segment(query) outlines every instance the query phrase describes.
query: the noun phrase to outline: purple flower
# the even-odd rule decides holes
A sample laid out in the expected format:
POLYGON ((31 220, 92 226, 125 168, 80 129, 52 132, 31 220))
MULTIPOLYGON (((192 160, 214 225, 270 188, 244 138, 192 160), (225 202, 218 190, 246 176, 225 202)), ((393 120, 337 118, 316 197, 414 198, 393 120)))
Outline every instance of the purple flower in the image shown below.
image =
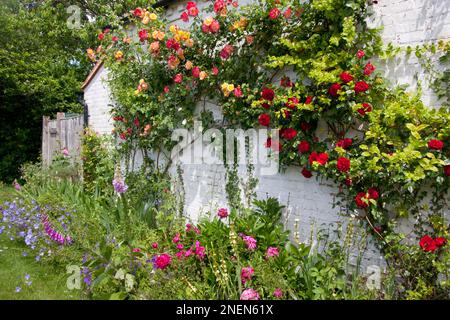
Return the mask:
POLYGON ((127 191, 128 187, 123 180, 119 179, 114 179, 112 183, 114 187, 114 189, 117 193, 122 194, 120 193, 125 193, 127 191))
POLYGON ((21 290, 21 287, 16 287, 15 292, 17 293, 21 292, 22 288, 21 290))

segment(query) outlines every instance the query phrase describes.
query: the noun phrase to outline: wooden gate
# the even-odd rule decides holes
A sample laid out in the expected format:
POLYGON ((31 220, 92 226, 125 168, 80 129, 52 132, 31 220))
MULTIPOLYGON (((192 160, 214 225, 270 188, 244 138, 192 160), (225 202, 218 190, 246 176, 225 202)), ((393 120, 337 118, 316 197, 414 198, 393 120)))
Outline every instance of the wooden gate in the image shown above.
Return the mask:
POLYGON ((57 154, 61 154, 64 149, 68 150, 69 154, 72 158, 77 160, 80 158, 81 146, 81 137, 83 132, 84 122, 83 115, 73 114, 57 113, 56 120, 50 120, 50 117, 43 116, 42 147, 42 160, 44 165, 47 166, 51 164, 53 157, 57 154))

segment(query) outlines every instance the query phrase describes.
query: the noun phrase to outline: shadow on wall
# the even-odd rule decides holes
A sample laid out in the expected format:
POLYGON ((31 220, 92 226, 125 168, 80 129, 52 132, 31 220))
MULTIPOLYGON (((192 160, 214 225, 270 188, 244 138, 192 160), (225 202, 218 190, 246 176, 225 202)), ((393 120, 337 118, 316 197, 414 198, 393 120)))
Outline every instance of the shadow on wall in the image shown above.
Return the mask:
MULTIPOLYGON (((423 3, 423 7, 420 8, 420 13, 418 18, 416 21, 416 29, 418 30, 425 29, 425 36, 423 41, 430 41, 437 40, 443 35, 448 35, 450 27, 450 0, 419 0, 423 3)), ((416 0, 416 4, 418 1, 416 0)))

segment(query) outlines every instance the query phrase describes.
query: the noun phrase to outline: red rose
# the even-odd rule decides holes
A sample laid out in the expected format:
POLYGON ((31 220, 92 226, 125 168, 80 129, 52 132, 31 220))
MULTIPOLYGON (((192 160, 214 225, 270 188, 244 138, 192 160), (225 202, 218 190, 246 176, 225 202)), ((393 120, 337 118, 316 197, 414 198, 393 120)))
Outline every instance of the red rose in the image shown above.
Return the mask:
POLYGON ((439 248, 445 245, 447 242, 446 238, 442 237, 438 237, 434 239, 434 241, 437 247, 439 247, 439 248))
POLYGON ((219 69, 218 68, 214 66, 212 69, 213 76, 214 74, 215 76, 218 75, 219 71, 219 69))
POLYGON ((288 119, 289 117, 290 119, 291 114, 290 114, 289 110, 283 109, 282 111, 284 118, 288 119))
POLYGON ((378 189, 373 188, 369 188, 368 191, 368 198, 370 199, 377 200, 379 198, 379 194, 377 190, 378 189))
POLYGON ((187 2, 187 4, 186 9, 188 10, 192 8, 195 8, 196 6, 196 2, 191 1, 187 2))
POLYGON ((305 99, 305 104, 307 104, 307 105, 311 103, 313 101, 313 97, 311 96, 307 96, 306 101, 305 99))
POLYGON ((364 57, 365 53, 364 51, 360 50, 359 49, 356 55, 358 59, 362 59, 360 58, 364 57))
POLYGON ((141 42, 143 42, 148 39, 148 31, 145 29, 143 29, 139 31, 139 38, 141 42))
POLYGON ((288 7, 283 14, 283 16, 287 19, 289 19, 290 18, 292 14, 292 10, 291 7, 288 7))
POLYGON ((344 157, 339 157, 337 161, 337 169, 341 172, 347 172, 350 168, 351 163, 349 159, 344 157))
POLYGON ((174 82, 179 84, 180 83, 183 81, 183 75, 181 74, 176 74, 174 78, 174 82))
POLYGON ((305 122, 301 122, 300 126, 303 131, 309 131, 307 130, 311 129, 311 125, 309 123, 305 122))
POLYGON ((327 153, 323 153, 317 154, 316 152, 312 152, 309 158, 309 163, 312 164, 315 162, 319 163, 320 165, 324 165, 327 163, 328 159, 328 155, 327 153))
POLYGON ((362 103, 362 108, 360 108, 356 111, 362 116, 365 116, 367 113, 372 111, 372 106, 370 104, 366 103, 362 103))
POLYGON ((139 125, 140 123, 138 118, 135 118, 133 122, 135 125, 135 126, 139 127, 139 125))
POLYGON ((446 176, 450 176, 450 165, 447 165, 443 167, 444 173, 446 176))
POLYGON ((227 44, 221 51, 220 53, 220 57, 225 60, 228 59, 231 55, 233 53, 234 49, 232 45, 227 44))
POLYGON ((271 88, 264 87, 261 93, 262 98, 266 100, 271 101, 274 99, 275 95, 274 90, 270 89, 271 88))
POLYGON ((258 120, 260 124, 260 125, 265 126, 269 126, 270 122, 270 115, 264 113, 259 116, 258 120))
POLYGON ((280 85, 283 87, 292 87, 293 85, 293 84, 290 79, 289 77, 285 76, 280 80, 280 85))
POLYGON ((214 20, 209 27, 210 32, 215 33, 217 33, 220 29, 220 23, 216 20, 214 20))
POLYGON ((284 139, 288 140, 292 140, 297 135, 297 131, 295 129, 291 128, 286 128, 288 129, 284 129, 281 131, 281 135, 284 139))
POLYGON ((221 11, 225 8, 226 8, 226 5, 224 1, 222 0, 216 0, 214 4, 214 12, 217 13, 221 11))
POLYGON ((280 10, 278 8, 274 8, 270 10, 269 14, 269 18, 272 19, 272 20, 277 18, 280 14, 280 10))
POLYGON ((271 106, 267 103, 262 103, 262 107, 265 109, 269 109, 270 107, 271 106))
POLYGON ((328 91, 328 92, 331 96, 336 97, 338 96, 338 92, 341 88, 341 85, 339 83, 335 83, 331 85, 328 91))
POLYGON ((364 70, 364 74, 368 76, 374 72, 376 68, 375 67, 374 65, 373 65, 369 62, 365 65, 364 70))
POLYGON ((346 72, 342 72, 340 75, 340 79, 345 83, 347 83, 353 80, 354 78, 350 73, 346 72))
POLYGON ((365 92, 366 91, 370 89, 369 84, 368 84, 364 81, 360 81, 355 84, 354 89, 355 93, 365 92))
POLYGON ((116 42, 120 39, 116 36, 113 36, 112 39, 113 42, 116 42))
POLYGON ((339 140, 336 144, 337 147, 342 147, 340 148, 346 149, 352 145, 352 139, 350 138, 346 138, 339 140))
POLYGON ((140 8, 136 8, 133 13, 135 15, 133 16, 142 17, 143 13, 142 9, 140 8))
POLYGON ((100 33, 98 36, 98 39, 101 41, 104 39, 105 35, 104 33, 100 33))
POLYGON ((422 249, 427 252, 434 252, 437 248, 435 240, 433 240, 430 236, 426 235, 420 239, 420 240, 419 244, 422 249))
POLYGON ((347 186, 351 186, 353 182, 351 178, 349 177, 347 177, 345 181, 345 183, 347 186))
POLYGON ((188 9, 188 14, 191 16, 197 16, 199 12, 199 9, 197 7, 193 7, 193 8, 188 9))
POLYGON ((356 195, 355 199, 356 205, 360 208, 367 208, 368 206, 367 198, 366 197, 366 193, 364 192, 360 192, 356 195))
POLYGON ((201 71, 199 67, 197 66, 193 68, 192 71, 192 75, 194 78, 198 78, 200 74, 200 70, 201 71))
POLYGON ((311 171, 305 168, 303 168, 301 172, 304 177, 307 178, 311 178, 312 176, 312 175, 311 171))
POLYGON ((310 149, 310 145, 307 141, 303 140, 303 142, 302 140, 298 146, 298 151, 301 153, 305 153, 309 151, 310 149))
POLYGON ((179 49, 180 49, 180 44, 173 38, 171 38, 166 41, 166 46, 168 49, 172 49, 176 51, 179 49))
POLYGON ((428 142, 428 146, 430 149, 437 150, 442 150, 442 149, 444 145, 443 141, 434 139, 433 139, 428 142))
POLYGON ((187 12, 183 12, 180 17, 182 20, 182 21, 187 22, 189 21, 189 16, 187 12))
POLYGON ((288 107, 290 109, 295 109, 295 108, 298 104, 299 103, 299 99, 296 97, 290 97, 292 98, 288 98, 288 102, 286 103, 286 107, 288 107))

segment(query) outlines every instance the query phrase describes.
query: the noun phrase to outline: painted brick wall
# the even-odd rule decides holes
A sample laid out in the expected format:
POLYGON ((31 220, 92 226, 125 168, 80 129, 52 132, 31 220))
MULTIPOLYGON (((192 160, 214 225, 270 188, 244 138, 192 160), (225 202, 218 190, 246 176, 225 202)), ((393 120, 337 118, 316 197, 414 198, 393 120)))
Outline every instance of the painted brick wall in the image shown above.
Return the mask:
MULTIPOLYGON (((287 206, 284 217, 287 227, 296 232, 300 241, 309 242, 311 231, 320 228, 331 229, 329 225, 347 224, 353 220, 340 215, 341 209, 335 205, 336 186, 326 181, 318 181, 313 178, 305 179, 300 173, 299 168, 293 167, 284 172, 271 176, 259 176, 259 184, 256 191, 259 198, 276 197, 287 206)), ((450 39, 450 0, 380 0, 372 8, 374 14, 370 21, 373 26, 384 25, 383 37, 386 42, 390 41, 403 46, 414 45, 438 39, 450 39)), ((199 216, 223 206, 227 206, 225 191, 225 171, 222 165, 191 165, 182 165, 184 185, 186 196, 186 213, 195 221, 199 216)), ((91 113, 90 123, 95 130, 102 133, 109 133, 112 127, 108 113, 109 93, 100 80, 107 72, 102 69, 86 90, 85 97, 91 113)), ((413 91, 416 78, 425 79, 416 57, 400 57, 382 66, 388 78, 395 84, 410 84, 413 91)), ((377 264, 385 264, 379 252, 371 242, 364 254, 362 265, 377 264)), ((185 6, 182 2, 170 7, 167 12, 168 19, 184 24, 178 18, 185 6)), ((439 105, 432 93, 425 88, 423 100, 426 104, 433 106, 439 105)), ((211 104, 210 108, 219 119, 220 107, 211 104)), ((240 168, 240 176, 245 180, 245 168, 240 168)), ((140 161, 138 152, 136 161, 138 166, 140 161)), ((171 172, 175 173, 176 168, 172 167, 171 172)), ((240 0, 240 4, 249 2, 240 0)))
POLYGON ((108 75, 108 70, 102 65, 84 91, 84 97, 85 101, 88 106, 89 116, 89 125, 92 129, 101 134, 110 134, 113 127, 110 112, 111 96, 110 91, 105 82, 108 75))

